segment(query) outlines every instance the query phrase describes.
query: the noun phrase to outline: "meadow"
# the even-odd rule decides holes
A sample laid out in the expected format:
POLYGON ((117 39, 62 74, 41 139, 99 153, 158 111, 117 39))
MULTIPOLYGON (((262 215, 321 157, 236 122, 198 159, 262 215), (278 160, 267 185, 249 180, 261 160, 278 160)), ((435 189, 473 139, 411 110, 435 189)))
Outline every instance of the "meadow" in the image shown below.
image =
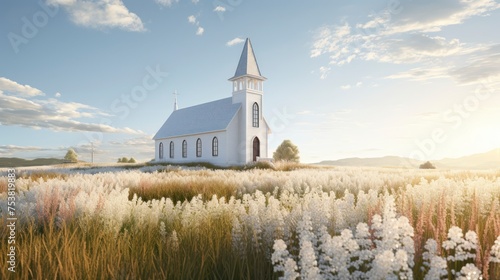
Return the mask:
MULTIPOLYGON (((279 165, 274 168, 250 168, 243 170, 213 170, 204 168, 167 166, 53 168, 16 170, 16 273, 6 270, 9 228, 0 228, 1 279, 500 279, 500 171, 458 171, 344 167, 329 168, 279 165)), ((0 221, 7 225, 7 170, 2 170, 0 180, 0 221)))

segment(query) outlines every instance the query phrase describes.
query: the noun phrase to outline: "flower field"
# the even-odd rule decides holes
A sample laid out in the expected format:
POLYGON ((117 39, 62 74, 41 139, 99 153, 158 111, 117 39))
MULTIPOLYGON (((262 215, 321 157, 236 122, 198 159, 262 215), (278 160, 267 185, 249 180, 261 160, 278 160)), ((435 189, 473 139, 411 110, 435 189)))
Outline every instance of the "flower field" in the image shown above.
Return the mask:
MULTIPOLYGON (((15 273, 2 269, 0 279, 500 279, 500 171, 451 171, 378 168, 304 168, 288 171, 253 169, 241 171, 156 166, 137 168, 30 169, 17 171, 16 188, 17 225, 16 230, 17 266, 15 273)), ((0 177, 0 219, 7 224, 7 176, 0 177)), ((7 252, 9 228, 1 227, 0 252, 7 252)), ((8 260, 8 254, 2 253, 0 260, 4 265, 8 260)))

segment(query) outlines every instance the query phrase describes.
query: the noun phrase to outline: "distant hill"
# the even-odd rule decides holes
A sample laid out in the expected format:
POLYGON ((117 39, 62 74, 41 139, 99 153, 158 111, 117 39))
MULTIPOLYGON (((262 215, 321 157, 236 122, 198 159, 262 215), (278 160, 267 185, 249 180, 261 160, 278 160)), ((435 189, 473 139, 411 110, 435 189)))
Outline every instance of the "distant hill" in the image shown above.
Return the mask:
MULTIPOLYGON (((449 158, 438 160, 430 160, 438 169, 500 169, 500 149, 496 149, 489 152, 471 155, 458 158, 449 158)), ((324 161, 314 164, 319 165, 348 166, 357 166, 380 167, 394 167, 413 168, 417 168, 424 162, 407 158, 395 156, 385 156, 387 157, 369 158, 349 158, 330 161, 324 161)))
POLYGON ((462 157, 458 158, 448 158, 437 161, 441 164, 449 167, 449 168, 472 169, 495 169, 500 168, 500 148, 485 153, 481 153, 462 157))
POLYGON ((0 157, 0 168, 17 167, 37 166, 50 165, 60 164, 65 163, 65 160, 61 159, 51 158, 39 158, 31 160, 29 160, 18 158, 10 158, 0 157))
POLYGON ((319 165, 324 165, 347 166, 357 166, 380 167, 411 167, 415 166, 417 167, 423 162, 416 160, 394 156, 385 156, 387 157, 371 158, 347 158, 338 160, 330 161, 323 161, 316 164, 319 165))

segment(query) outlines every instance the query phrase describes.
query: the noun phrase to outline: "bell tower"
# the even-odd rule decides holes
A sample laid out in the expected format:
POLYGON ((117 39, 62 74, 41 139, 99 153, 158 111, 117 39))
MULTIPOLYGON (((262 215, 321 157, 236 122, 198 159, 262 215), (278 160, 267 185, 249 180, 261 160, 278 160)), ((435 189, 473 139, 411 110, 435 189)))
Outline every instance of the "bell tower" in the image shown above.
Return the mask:
POLYGON ((228 80, 232 82, 232 104, 241 103, 242 108, 239 128, 240 142, 240 157, 245 162, 255 161, 260 157, 267 157, 267 140, 268 128, 263 117, 262 110, 263 84, 266 78, 261 75, 260 71, 253 49, 250 39, 247 38, 234 76, 228 80))

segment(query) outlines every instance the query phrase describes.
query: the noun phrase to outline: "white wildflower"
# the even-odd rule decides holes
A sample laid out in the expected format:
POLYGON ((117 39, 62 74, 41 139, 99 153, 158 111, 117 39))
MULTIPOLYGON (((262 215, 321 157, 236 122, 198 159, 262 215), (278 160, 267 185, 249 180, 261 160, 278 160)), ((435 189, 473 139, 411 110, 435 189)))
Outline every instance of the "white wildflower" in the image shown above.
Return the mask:
POLYGON ((500 236, 498 236, 491 249, 490 254, 490 262, 500 263, 500 236))
POLYGON ((290 280, 295 279, 300 276, 297 272, 297 264, 290 256, 285 243, 283 240, 279 239, 280 240, 276 240, 273 246, 274 253, 272 255, 271 260, 274 267, 274 272, 283 272, 283 276, 278 277, 281 280, 290 280))
POLYGON ((161 220, 160 225, 159 231, 161 238, 162 236, 162 240, 165 240, 167 234, 166 229, 165 223, 162 221, 161 220))
POLYGON ((462 268, 458 274, 457 272, 457 280, 478 280, 483 279, 482 276, 481 271, 473 264, 469 263, 462 267, 462 268))

